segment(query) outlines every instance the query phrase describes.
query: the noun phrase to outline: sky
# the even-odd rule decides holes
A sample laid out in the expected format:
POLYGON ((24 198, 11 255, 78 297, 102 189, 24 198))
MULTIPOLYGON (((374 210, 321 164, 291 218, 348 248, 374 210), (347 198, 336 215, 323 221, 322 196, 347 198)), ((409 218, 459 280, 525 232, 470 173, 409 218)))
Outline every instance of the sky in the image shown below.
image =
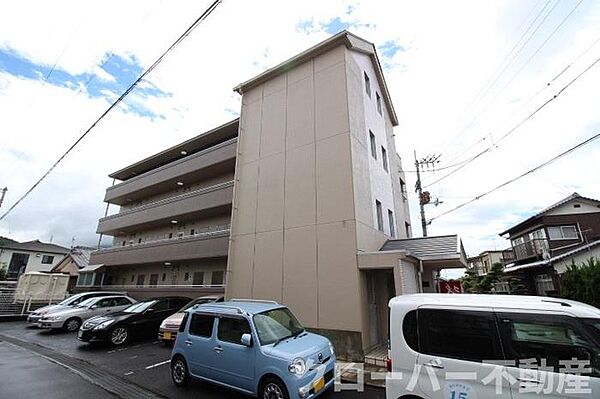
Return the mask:
MULTIPOLYGON (((117 109, 113 110, 15 210, 0 223, 0 235, 23 241, 37 239, 64 245, 97 245, 96 223, 105 213, 104 191, 112 183, 107 174, 237 117, 241 98, 231 88, 344 29, 375 43, 400 124, 395 129, 396 145, 406 171, 414 237, 422 235, 415 186, 414 151, 419 158, 439 154, 439 163, 423 172, 423 184, 440 205, 426 205, 429 235, 459 234, 469 255, 510 246, 498 233, 574 192, 600 199, 599 139, 550 165, 454 212, 435 217, 534 167, 600 131, 600 62, 562 90, 600 56, 600 2, 588 0, 422 1, 256 1, 226 0, 137 87, 117 109), (451 175, 435 182, 453 169, 442 169, 470 158, 487 148, 487 152, 451 175), (520 122, 560 91, 560 95, 513 131, 520 122)), ((24 1, 7 3, 0 17, 0 186, 9 188, 0 212, 12 205, 119 95, 211 4, 205 1, 24 1)))

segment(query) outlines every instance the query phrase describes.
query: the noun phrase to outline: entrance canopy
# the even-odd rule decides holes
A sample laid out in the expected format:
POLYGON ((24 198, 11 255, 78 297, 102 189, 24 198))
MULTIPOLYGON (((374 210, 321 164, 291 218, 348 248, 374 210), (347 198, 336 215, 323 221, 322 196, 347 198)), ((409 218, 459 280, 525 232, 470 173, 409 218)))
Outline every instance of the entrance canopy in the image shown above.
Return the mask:
POLYGON ((423 262, 423 265, 438 268, 467 268, 467 259, 462 242, 457 235, 442 236, 402 239, 396 239, 388 240, 381 248, 378 252, 400 252, 406 255, 411 256, 423 262))

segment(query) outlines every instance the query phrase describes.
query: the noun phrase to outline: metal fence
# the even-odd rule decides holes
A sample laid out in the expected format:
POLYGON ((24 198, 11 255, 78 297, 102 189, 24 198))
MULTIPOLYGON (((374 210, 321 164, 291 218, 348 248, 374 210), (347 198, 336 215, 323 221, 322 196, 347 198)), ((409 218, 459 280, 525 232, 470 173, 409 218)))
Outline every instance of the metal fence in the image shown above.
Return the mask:
POLYGON ((34 300, 31 296, 25 299, 17 300, 15 295, 17 287, 4 285, 0 285, 0 318, 4 316, 24 316, 37 309, 44 306, 60 302, 60 300, 54 299, 43 300, 37 299, 34 300))

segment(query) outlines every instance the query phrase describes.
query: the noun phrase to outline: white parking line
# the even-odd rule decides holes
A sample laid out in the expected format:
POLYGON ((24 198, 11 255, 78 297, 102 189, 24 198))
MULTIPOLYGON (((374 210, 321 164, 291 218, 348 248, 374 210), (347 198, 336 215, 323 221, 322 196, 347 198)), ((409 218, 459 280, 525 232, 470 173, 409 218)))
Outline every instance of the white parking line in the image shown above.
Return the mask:
POLYGON ((158 363, 145 367, 146 370, 154 368, 162 365, 167 364, 170 362, 170 359, 159 363, 158 363))

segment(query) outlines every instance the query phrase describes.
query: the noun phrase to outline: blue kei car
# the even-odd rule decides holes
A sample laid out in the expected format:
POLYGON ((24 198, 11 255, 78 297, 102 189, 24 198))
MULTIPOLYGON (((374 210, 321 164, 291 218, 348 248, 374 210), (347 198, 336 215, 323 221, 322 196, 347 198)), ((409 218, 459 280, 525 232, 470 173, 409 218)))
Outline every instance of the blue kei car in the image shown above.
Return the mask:
POLYGON ((250 300, 233 300, 229 302, 201 304, 188 310, 181 324, 171 356, 171 375, 176 386, 185 386, 192 377, 217 384, 264 399, 314 398, 334 385, 335 356, 332 344, 327 338, 306 331, 288 308, 275 302, 250 300))

